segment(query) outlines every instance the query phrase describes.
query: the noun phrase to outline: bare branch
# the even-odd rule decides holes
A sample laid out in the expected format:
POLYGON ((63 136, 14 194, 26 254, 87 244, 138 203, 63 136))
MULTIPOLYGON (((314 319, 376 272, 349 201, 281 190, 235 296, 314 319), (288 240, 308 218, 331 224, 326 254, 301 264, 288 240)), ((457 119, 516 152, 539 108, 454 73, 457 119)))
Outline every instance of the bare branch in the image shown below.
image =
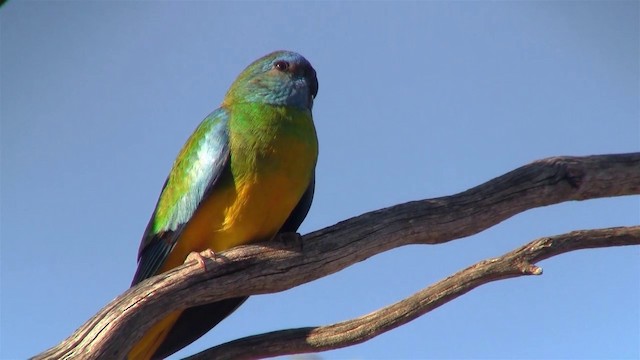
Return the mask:
POLYGON ((528 209, 573 200, 640 194, 640 153, 582 157, 556 157, 534 162, 457 195, 402 204, 364 214, 304 236, 304 249, 296 250, 274 241, 231 249, 207 261, 208 272, 193 262, 147 280, 119 296, 59 345, 35 357, 39 359, 78 358, 89 359, 105 358, 114 359, 123 358, 135 342, 153 325, 153 321, 175 310, 233 297, 282 291, 336 272, 348 266, 390 249, 409 244, 438 244, 474 234, 528 209))
POLYGON ((185 360, 226 359, 253 359, 283 355, 316 352, 336 349, 361 343, 413 320, 438 307, 482 285, 495 281, 527 275, 541 275, 543 270, 534 264, 540 261, 564 253, 582 249, 640 244, 640 226, 576 231, 561 235, 541 238, 500 257, 482 261, 428 287, 399 302, 358 318, 327 326, 301 328, 278 331, 248 337, 232 341, 209 349, 189 357, 185 360))

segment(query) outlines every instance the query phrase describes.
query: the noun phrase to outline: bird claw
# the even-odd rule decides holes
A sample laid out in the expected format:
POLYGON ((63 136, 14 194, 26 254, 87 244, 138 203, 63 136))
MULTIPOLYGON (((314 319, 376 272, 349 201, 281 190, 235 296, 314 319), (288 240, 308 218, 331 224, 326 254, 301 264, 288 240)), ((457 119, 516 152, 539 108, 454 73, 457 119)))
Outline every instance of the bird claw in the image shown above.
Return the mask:
POLYGON ((214 258, 214 260, 216 256, 215 252, 210 249, 205 249, 202 253, 198 252, 191 252, 187 257, 187 261, 194 261, 194 260, 206 271, 208 270, 206 264, 206 260, 203 256, 203 255, 209 258, 214 258))
POLYGON ((302 235, 296 232, 285 232, 283 233, 278 233, 275 238, 276 241, 280 241, 281 242, 287 246, 290 246, 290 244, 297 245, 301 251, 303 248, 303 242, 302 235))

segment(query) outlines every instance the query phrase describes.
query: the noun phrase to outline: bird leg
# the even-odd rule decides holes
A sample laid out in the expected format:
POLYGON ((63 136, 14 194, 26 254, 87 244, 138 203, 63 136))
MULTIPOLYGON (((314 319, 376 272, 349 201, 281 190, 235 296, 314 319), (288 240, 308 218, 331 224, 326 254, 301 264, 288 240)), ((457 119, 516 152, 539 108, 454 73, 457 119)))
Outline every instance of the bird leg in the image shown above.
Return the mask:
POLYGON ((275 238, 273 239, 282 243, 286 246, 290 246, 297 245, 297 246, 301 252, 303 249, 303 242, 302 235, 296 232, 284 232, 276 234, 275 238))

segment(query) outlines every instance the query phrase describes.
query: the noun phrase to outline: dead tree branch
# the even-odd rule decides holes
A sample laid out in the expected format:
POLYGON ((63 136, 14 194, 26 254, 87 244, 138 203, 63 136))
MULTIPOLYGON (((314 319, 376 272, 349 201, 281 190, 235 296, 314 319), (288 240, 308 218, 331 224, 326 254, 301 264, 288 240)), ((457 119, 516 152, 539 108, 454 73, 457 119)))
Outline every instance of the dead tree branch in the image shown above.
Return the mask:
MULTIPOLYGON (((329 275, 374 255, 406 244, 439 244, 477 233, 526 210, 567 201, 640 194, 640 153, 580 157, 555 157, 533 162, 464 192, 452 196, 406 203, 367 213, 304 236, 304 249, 294 249, 276 241, 235 248, 207 260, 207 270, 202 269, 195 261, 145 281, 115 299, 60 344, 36 356, 36 360, 70 358, 95 359, 101 358, 116 359, 123 358, 135 342, 153 325, 153 321, 173 311, 232 297, 278 292, 329 275)), ((531 263, 556 254, 538 250, 530 250, 539 255, 522 255, 521 261, 510 269, 493 269, 505 272, 503 278, 516 276, 513 269, 517 268, 520 274, 525 260, 531 263)), ((452 299, 480 285, 479 279, 467 285, 468 289, 457 294, 443 293, 440 300, 430 298, 432 308, 452 299)), ((382 325, 380 333, 410 320, 401 320, 397 325, 382 325)), ((637 227, 624 230, 606 229, 598 231, 637 232, 637 227)), ((567 248, 560 245, 564 252, 586 247, 567 248)), ((536 267, 529 264, 529 272, 535 272, 536 267)), ((453 284, 453 288, 462 287, 463 283, 453 284)), ((425 291, 438 288, 440 282, 425 291)), ((368 334, 355 342, 367 340, 368 334)), ((621 237, 629 241, 630 234, 621 237)), ((631 243, 637 244, 637 235, 631 243)))
POLYGON ((482 285, 495 281, 521 276, 542 274, 542 269, 534 264, 540 261, 564 253, 582 249, 629 245, 640 245, 640 226, 574 231, 566 234, 538 239, 522 247, 497 258, 482 261, 428 287, 399 302, 358 318, 327 326, 311 327, 278 331, 248 337, 232 341, 209 349, 189 357, 184 360, 227 359, 255 359, 282 355, 306 353, 331 350, 361 343, 413 320, 438 307, 482 285))

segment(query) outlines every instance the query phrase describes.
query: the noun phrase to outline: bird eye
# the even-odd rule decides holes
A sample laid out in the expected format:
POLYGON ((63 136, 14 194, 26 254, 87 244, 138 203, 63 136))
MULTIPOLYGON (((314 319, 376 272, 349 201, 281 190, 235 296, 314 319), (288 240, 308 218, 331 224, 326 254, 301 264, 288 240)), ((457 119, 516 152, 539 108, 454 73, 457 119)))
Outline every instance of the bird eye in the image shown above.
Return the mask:
POLYGON ((289 63, 285 61, 278 61, 274 63, 274 67, 279 70, 282 71, 286 71, 289 67, 289 63))

